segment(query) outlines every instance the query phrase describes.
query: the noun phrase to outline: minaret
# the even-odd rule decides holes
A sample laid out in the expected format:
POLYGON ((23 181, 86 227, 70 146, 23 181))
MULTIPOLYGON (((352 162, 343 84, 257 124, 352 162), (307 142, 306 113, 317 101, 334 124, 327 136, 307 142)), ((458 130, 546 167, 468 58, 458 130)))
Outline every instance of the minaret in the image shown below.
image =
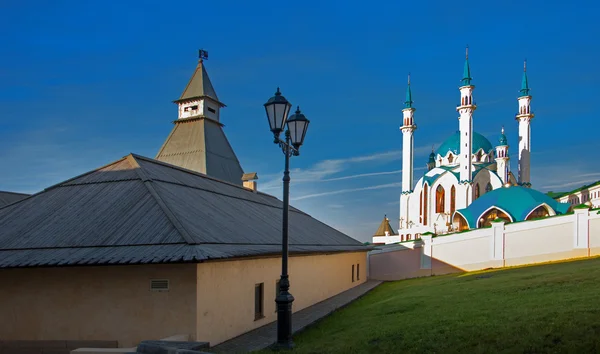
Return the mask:
POLYGON ((404 103, 403 116, 403 124, 400 128, 403 134, 402 165, 402 193, 400 197, 400 228, 402 229, 404 225, 408 225, 409 205, 409 196, 413 188, 413 154, 414 142, 413 133, 417 127, 414 123, 414 113, 416 109, 412 106, 413 102, 410 84, 410 73, 408 76, 408 84, 406 92, 406 98, 404 103))
POLYGON ((460 145, 460 183, 470 182, 472 178, 472 172, 473 168, 472 159, 472 133, 473 135, 472 120, 473 113, 476 109, 476 106, 473 102, 472 94, 475 87, 471 83, 472 78, 471 77, 468 59, 468 46, 466 49, 466 60, 465 60, 463 76, 459 89, 461 94, 461 103, 457 108, 459 115, 460 145))
POLYGON ((408 193, 412 192, 413 184, 413 156, 414 142, 413 133, 417 128, 414 122, 414 113, 416 109, 412 107, 412 97, 410 83, 410 73, 408 76, 408 84, 406 94, 406 99, 404 103, 405 108, 402 110, 403 114, 403 124, 400 128, 403 134, 402 165, 402 193, 408 193))
POLYGON ((427 164, 428 171, 432 170, 436 166, 435 157, 435 153, 433 147, 432 148, 432 152, 430 153, 429 158, 427 164))
POLYGON ((496 156, 495 160, 497 165, 497 171, 498 175, 501 179, 503 185, 509 182, 509 158, 508 150, 509 146, 507 142, 507 139, 504 133, 504 127, 502 127, 501 133, 498 146, 496 146, 496 156))
POLYGON ((518 171, 518 184, 527 187, 531 187, 530 174, 530 159, 531 149, 530 145, 531 139, 530 123, 534 115, 531 111, 530 104, 532 98, 529 93, 530 89, 528 85, 528 82, 526 70, 526 62, 525 60, 521 87, 520 92, 520 96, 518 97, 519 109, 516 119, 519 124, 518 171))

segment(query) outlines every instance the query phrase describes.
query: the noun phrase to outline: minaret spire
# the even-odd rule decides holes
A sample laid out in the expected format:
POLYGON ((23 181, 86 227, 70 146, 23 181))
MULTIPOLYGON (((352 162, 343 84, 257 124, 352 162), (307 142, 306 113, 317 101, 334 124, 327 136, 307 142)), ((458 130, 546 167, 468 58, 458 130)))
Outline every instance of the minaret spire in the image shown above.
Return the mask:
POLYGON ((527 62, 525 59, 524 63, 524 67, 521 86, 520 93, 521 93, 521 97, 525 96, 529 96, 529 92, 530 90, 528 85, 527 70, 526 71, 527 66, 527 62))
POLYGON ((412 99, 412 95, 410 83, 410 74, 409 72, 408 77, 407 83, 406 98, 404 104, 405 104, 405 108, 412 108, 412 103, 413 103, 412 99))
POLYGON ((466 49, 465 58, 465 62, 463 72, 463 77, 461 81, 463 86, 467 86, 471 84, 472 77, 471 76, 469 63, 468 58, 469 57, 468 52, 469 47, 467 45, 466 49))
POLYGON ((520 92, 520 96, 518 98, 519 110, 516 116, 519 126, 519 140, 518 163, 518 184, 527 187, 531 186, 530 176, 531 140, 531 128, 530 123, 534 116, 530 108, 531 100, 530 89, 528 84, 526 60, 525 59, 523 69, 523 74, 520 92))

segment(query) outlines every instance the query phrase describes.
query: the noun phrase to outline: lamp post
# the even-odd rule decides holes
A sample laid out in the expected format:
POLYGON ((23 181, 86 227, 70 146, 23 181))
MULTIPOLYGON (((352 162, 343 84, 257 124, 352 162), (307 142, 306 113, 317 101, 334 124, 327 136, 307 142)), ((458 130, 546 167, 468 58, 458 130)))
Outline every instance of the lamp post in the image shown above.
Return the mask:
POLYGON ((292 303, 295 299, 289 292, 290 285, 288 274, 288 221, 289 199, 289 160, 291 156, 298 156, 300 147, 303 143, 309 123, 298 107, 295 113, 288 118, 291 105, 281 93, 278 87, 275 95, 264 104, 271 131, 274 135, 274 143, 280 145, 285 157, 285 165, 283 181, 283 210, 282 233, 282 269, 279 287, 279 293, 275 300, 277 304, 277 348, 290 349, 294 346, 292 338, 292 303), (284 141, 278 138, 288 123, 284 141))

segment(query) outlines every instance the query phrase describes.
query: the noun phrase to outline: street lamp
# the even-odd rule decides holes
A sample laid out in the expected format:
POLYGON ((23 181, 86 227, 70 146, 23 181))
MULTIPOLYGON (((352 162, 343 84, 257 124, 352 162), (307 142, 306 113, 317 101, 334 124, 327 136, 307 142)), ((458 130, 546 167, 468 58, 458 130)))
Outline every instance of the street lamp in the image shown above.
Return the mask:
POLYGON ((289 160, 291 156, 298 156, 300 147, 303 143, 309 123, 298 107, 295 113, 288 118, 291 105, 277 88, 275 95, 264 104, 270 128, 274 136, 274 143, 280 145, 285 157, 285 165, 283 181, 283 212, 282 235, 282 269, 278 295, 275 300, 277 304, 277 347, 281 348, 290 349, 294 346, 292 338, 292 304, 294 297, 289 293, 288 260, 288 221, 289 199, 289 160), (284 141, 278 138, 288 123, 284 141))

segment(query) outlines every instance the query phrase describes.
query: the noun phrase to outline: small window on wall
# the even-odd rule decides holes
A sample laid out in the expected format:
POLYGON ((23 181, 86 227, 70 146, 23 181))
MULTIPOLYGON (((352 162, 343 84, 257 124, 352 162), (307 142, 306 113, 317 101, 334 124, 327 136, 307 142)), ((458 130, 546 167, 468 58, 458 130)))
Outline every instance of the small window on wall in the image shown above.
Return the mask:
POLYGON ((208 111, 212 113, 216 113, 215 109, 208 107, 208 111))
POLYGON ((353 263, 352 268, 352 282, 356 281, 355 280, 354 274, 356 273, 354 273, 355 269, 355 265, 353 263))
POLYGON ((356 277, 357 281, 360 280, 360 266, 358 263, 356 266, 356 277))
POLYGON ((258 320, 264 317, 264 283, 260 283, 255 285, 255 320, 258 320))

